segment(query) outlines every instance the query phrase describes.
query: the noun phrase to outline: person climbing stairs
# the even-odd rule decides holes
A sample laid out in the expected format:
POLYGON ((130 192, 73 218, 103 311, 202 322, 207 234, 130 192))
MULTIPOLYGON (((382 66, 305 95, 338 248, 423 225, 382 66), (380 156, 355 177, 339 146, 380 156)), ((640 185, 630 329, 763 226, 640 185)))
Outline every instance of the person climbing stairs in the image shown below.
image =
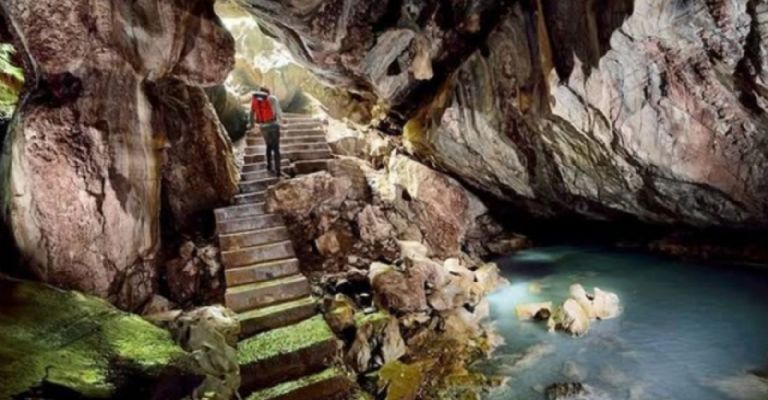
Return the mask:
MULTIPOLYGON (((241 323, 241 340, 238 346, 238 357, 241 369, 241 396, 251 400, 278 400, 344 399, 355 386, 343 370, 332 365, 339 351, 338 341, 318 310, 308 280, 301 272, 288 231, 280 215, 266 212, 264 203, 267 189, 280 180, 267 170, 265 141, 257 131, 252 131, 247 138, 247 148, 240 186, 240 194, 236 195, 232 206, 215 210, 217 230, 226 282, 225 304, 236 312, 241 323)), ((326 141, 324 127, 321 121, 303 116, 285 114, 282 130, 282 157, 281 164, 284 176, 307 173, 323 169, 332 156, 326 141)))

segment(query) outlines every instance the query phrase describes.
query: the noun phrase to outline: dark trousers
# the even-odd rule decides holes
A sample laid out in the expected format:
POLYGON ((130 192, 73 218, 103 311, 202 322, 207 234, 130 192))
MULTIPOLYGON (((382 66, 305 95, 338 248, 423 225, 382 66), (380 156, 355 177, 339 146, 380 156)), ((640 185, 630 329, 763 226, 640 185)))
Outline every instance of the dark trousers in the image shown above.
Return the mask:
POLYGON ((276 123, 272 123, 270 124, 265 124, 261 126, 261 130, 266 146, 266 157, 268 170, 274 171, 276 175, 281 176, 280 136, 280 126, 276 123), (272 168, 273 162, 274 160, 274 170, 272 168))

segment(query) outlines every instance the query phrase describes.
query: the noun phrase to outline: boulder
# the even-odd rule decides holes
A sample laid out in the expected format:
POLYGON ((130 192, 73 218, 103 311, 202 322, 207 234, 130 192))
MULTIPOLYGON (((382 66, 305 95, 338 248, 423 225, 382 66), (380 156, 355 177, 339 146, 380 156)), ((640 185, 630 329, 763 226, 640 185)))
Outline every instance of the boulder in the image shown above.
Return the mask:
POLYGON ((326 306, 325 318, 332 330, 338 335, 342 335, 349 329, 355 327, 355 315, 357 312, 357 308, 355 302, 344 294, 337 294, 326 306))
POLYGON ((193 356, 175 343, 170 334, 137 316, 121 312, 103 300, 76 292, 64 291, 40 284, 0 278, 0 291, 3 295, 3 305, 0 309, 0 380, 0 398, 90 398, 147 398, 180 399, 191 395, 207 375, 193 356))
POLYGON ((590 326, 590 319, 588 315, 578 302, 573 299, 567 299, 565 303, 554 311, 548 321, 548 326, 550 331, 558 330, 562 330, 574 336, 582 336, 588 333, 590 326))
POLYGON ((340 209, 343 203, 351 193, 352 183, 350 179, 342 177, 338 178, 334 177, 327 172, 323 171, 282 182, 273 186, 268 190, 266 200, 266 208, 271 212, 277 212, 299 218, 307 218, 312 211, 321 206, 336 210, 340 209))
POLYGON ((399 208, 408 210, 414 219, 411 223, 419 227, 424 236, 424 240, 437 255, 448 257, 458 255, 466 234, 474 225, 477 218, 485 214, 487 210, 480 200, 451 178, 405 156, 393 155, 389 160, 387 181, 390 186, 384 190, 379 185, 378 190, 383 199, 399 203, 399 208))
POLYGON ((160 295, 154 295, 144 306, 142 310, 142 315, 148 315, 164 313, 171 310, 176 307, 171 301, 164 297, 160 295))
POLYGON ((594 294, 588 294, 580 284, 575 284, 570 287, 570 294, 571 298, 577 301, 591 320, 598 319, 610 319, 618 317, 622 310, 618 296, 614 293, 602 291, 598 288, 594 288, 594 294))
POLYGON ((520 304, 515 306, 515 312, 518 319, 523 320, 537 320, 536 316, 543 314, 539 314, 544 310, 551 313, 552 309, 552 302, 541 302, 543 303, 538 303, 520 304))
POLYGON ((180 304, 187 304, 205 302, 205 300, 215 298, 221 289, 219 275, 222 270, 218 257, 218 249, 214 246, 201 244, 200 247, 190 240, 181 245, 178 257, 167 262, 163 271, 165 280, 171 299, 180 304))
POLYGON ((594 288, 594 297, 592 301, 592 306, 595 317, 602 320, 616 318, 621 314, 622 310, 618 296, 614 293, 601 291, 599 288, 594 288))
POLYGON ((358 314, 356 321, 357 330, 354 341, 346 355, 346 360, 356 371, 363 373, 375 368, 379 368, 384 364, 398 360, 405 354, 407 349, 400 332, 398 320, 385 312, 379 312, 369 315, 358 314))
POLYGON ((315 240, 315 245, 322 256, 331 257, 343 252, 347 252, 355 240, 351 233, 341 230, 333 229, 326 232, 315 240))
POLYGON ((234 396, 240 385, 239 365, 237 361, 237 352, 236 348, 240 331, 240 324, 234 312, 222 306, 209 306, 199 308, 186 312, 165 313, 147 317, 150 321, 172 332, 173 337, 185 350, 190 352, 207 377, 195 391, 193 398, 202 399, 214 392, 217 398, 228 399, 234 396))
POLYGON ((547 400, 571 400, 586 399, 586 397, 590 392, 588 386, 578 382, 569 382, 565 383, 557 383, 549 385, 545 390, 545 393, 547 400))
POLYGON ((374 300, 379 308, 395 313, 405 313, 421 311, 427 309, 427 299, 425 289, 425 276, 415 272, 409 274, 400 272, 391 267, 379 264, 371 267, 370 280, 373 292, 374 300))

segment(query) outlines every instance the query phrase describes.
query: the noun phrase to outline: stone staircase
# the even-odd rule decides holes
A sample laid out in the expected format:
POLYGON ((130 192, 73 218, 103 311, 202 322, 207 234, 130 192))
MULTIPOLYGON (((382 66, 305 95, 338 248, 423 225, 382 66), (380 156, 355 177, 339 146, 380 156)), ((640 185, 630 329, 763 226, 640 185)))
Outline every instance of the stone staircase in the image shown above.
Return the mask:
MULTIPOLYGON (((287 229, 280 215, 268 213, 264 205, 266 190, 280 180, 266 170, 264 138, 254 130, 247 138, 247 147, 239 194, 235 197, 233 206, 215 210, 217 229, 227 288, 225 295, 226 305, 238 313, 242 328, 238 352, 242 380, 241 395, 250 400, 283 400, 346 399, 354 386, 343 370, 332 366, 338 352, 338 341, 317 309, 308 280, 301 273, 287 229)), ((332 157, 325 139, 324 125, 318 120, 297 115, 286 115, 281 134, 282 167, 284 175, 302 174, 324 169, 332 157)))

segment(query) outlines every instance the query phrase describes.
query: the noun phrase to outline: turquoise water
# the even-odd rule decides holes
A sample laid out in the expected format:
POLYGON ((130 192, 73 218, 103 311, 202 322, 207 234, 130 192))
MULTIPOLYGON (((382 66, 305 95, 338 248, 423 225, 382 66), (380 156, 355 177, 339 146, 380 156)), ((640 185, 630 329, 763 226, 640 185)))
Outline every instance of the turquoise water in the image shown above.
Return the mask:
POLYGON ((727 399, 768 400, 768 388, 747 371, 768 367, 768 268, 687 263, 648 255, 561 247, 527 251, 498 260, 502 273, 511 283, 490 296, 492 317, 497 330, 505 342, 481 369, 508 378, 507 383, 486 397, 495 400, 544 398, 543 388, 555 382, 579 381, 591 386, 600 399, 682 399, 701 400, 727 399), (514 311, 515 304, 544 301, 560 303, 567 298, 568 286, 580 282, 590 293, 595 286, 618 294, 625 310, 618 319, 594 322, 588 335, 577 339, 561 333, 548 333, 544 324, 517 321, 514 311))

